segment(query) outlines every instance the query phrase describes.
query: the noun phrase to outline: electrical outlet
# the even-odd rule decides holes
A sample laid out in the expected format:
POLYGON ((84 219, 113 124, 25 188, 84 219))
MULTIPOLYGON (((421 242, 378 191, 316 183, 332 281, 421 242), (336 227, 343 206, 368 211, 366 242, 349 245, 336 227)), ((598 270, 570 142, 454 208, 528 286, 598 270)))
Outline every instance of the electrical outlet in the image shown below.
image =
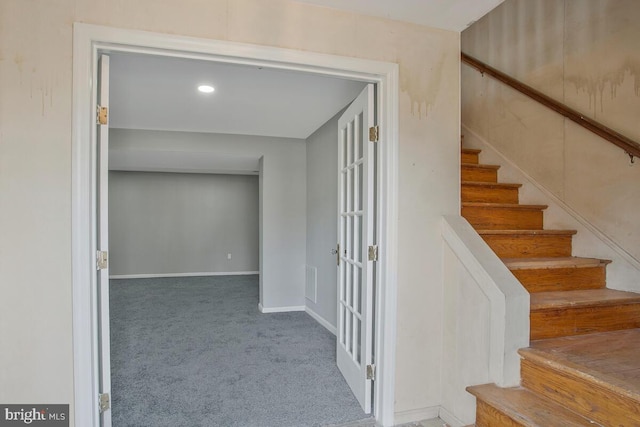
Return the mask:
POLYGON ((232 254, 230 253, 227 254, 227 259, 230 260, 232 259, 232 254))

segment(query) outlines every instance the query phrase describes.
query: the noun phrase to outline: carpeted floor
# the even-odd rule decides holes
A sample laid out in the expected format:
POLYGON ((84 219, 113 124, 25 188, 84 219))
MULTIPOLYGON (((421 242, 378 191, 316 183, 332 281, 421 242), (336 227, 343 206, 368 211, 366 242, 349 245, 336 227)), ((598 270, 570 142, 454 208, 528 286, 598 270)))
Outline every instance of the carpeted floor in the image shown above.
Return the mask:
POLYGON ((111 280, 110 286, 112 397, 113 426, 195 427, 199 426, 248 427, 299 427, 338 424, 367 418, 335 365, 335 337, 304 312, 263 314, 257 310, 258 294, 258 276, 218 276, 206 277, 111 280))

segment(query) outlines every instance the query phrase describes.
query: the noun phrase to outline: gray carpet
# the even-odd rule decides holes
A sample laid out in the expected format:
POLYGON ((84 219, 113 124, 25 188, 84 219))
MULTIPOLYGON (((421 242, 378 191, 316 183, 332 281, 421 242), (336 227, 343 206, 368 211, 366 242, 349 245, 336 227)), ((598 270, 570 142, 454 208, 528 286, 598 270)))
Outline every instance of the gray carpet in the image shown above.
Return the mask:
POLYGON ((208 277, 111 280, 110 285, 112 392, 113 427, 142 426, 306 427, 336 424, 367 418, 335 365, 335 337, 304 312, 263 314, 257 310, 258 294, 258 276, 220 276, 208 277))

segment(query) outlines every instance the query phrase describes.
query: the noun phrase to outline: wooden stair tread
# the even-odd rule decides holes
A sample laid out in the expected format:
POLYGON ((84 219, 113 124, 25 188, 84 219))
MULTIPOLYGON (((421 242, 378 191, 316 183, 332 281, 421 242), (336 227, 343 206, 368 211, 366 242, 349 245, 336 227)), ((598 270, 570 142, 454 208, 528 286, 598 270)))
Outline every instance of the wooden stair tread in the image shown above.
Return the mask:
POLYGON ((510 270, 535 269, 547 269, 570 268, 580 268, 597 267, 611 263, 611 260, 606 260, 594 258, 572 257, 548 257, 544 258, 503 258, 502 261, 510 270))
POLYGON ((640 304, 640 294, 604 288, 598 289, 563 291, 541 292, 530 294, 530 306, 531 312, 548 309, 566 308, 589 307, 630 304, 640 304))
POLYGON ((499 183, 493 182, 471 181, 462 181, 460 185, 467 186, 489 187, 492 188, 518 188, 522 187, 522 184, 512 183, 499 183))
POLYGON ((499 165, 492 165, 480 164, 477 158, 468 158, 472 155, 463 155, 461 166, 461 181, 470 181, 497 182, 499 165))
POLYGON ((594 384, 636 401, 640 404, 640 357, 638 356, 640 348, 640 329, 627 329, 624 330, 541 340, 532 342, 530 348, 518 350, 522 358, 552 367, 565 374, 580 378, 589 383, 594 384))
MULTIPOLYGON (((494 181, 493 176, 481 176, 477 174, 475 170, 467 170, 465 174, 463 169, 461 176, 462 181, 461 188, 461 199, 463 203, 470 202, 507 203, 515 204, 519 203, 519 194, 520 184, 504 183, 497 182, 497 174, 494 181)), ((494 173, 497 171, 488 170, 488 172, 494 173)), ((487 169, 482 171, 486 173, 487 169)))
POLYGON ((519 227, 515 229, 508 227, 492 227, 474 226, 479 235, 500 258, 525 258, 548 257, 568 257, 572 255, 572 238, 576 231, 574 230, 545 230, 541 226, 535 227, 519 227))
POLYGON ((485 169, 498 170, 500 167, 500 165, 477 164, 473 163, 462 163, 461 166, 465 168, 480 169, 485 169))
POLYGON ((534 258, 530 257, 518 258, 502 258, 503 262, 514 275, 530 293, 557 291, 566 291, 604 288, 606 284, 606 266, 610 261, 601 259, 566 256, 566 257, 554 256, 556 257, 534 258))
POLYGON ((482 207, 502 209, 525 210, 543 210, 549 207, 546 205, 532 205, 522 204, 500 203, 476 202, 463 202, 461 207, 482 207))
POLYGON ((478 149, 466 148, 462 148, 461 151, 462 153, 471 154, 478 154, 483 150, 478 149))
POLYGON ((516 422, 508 425, 537 426, 543 427, 556 426, 570 427, 598 425, 546 398, 520 387, 512 388, 501 388, 491 384, 468 387, 467 391, 474 395, 479 400, 485 402, 516 422))
POLYGON ((477 233, 481 235, 574 235, 578 232, 575 230, 549 230, 544 229, 540 230, 476 230, 477 233))
POLYGON ((546 206, 540 205, 528 205, 513 203, 501 203, 482 201, 466 201, 461 204, 461 214, 475 229, 522 230, 543 230, 543 213, 546 206))
POLYGON ((460 159, 460 163, 467 163, 478 164, 479 162, 479 154, 482 150, 470 149, 466 149, 462 148, 461 151, 460 159))

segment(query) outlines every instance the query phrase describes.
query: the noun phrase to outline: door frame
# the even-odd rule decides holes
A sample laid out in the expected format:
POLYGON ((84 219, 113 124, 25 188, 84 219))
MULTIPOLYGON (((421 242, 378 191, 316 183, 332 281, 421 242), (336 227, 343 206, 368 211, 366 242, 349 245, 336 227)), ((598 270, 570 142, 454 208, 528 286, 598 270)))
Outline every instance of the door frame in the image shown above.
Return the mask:
POLYGON ((398 64, 392 63, 265 46, 115 28, 74 22, 73 43, 72 175, 72 268, 74 383, 74 418, 77 425, 99 427, 98 398, 98 349, 97 308, 95 255, 97 250, 96 233, 96 136, 95 115, 98 56, 100 52, 126 52, 208 60, 246 65, 258 65, 292 71, 306 72, 373 83, 377 85, 377 107, 376 118, 381 130, 377 163, 378 208, 376 230, 380 255, 376 271, 375 348, 376 380, 374 384, 374 415, 377 422, 384 426, 393 426, 394 420, 397 296, 398 234, 398 118, 399 76, 398 64))

